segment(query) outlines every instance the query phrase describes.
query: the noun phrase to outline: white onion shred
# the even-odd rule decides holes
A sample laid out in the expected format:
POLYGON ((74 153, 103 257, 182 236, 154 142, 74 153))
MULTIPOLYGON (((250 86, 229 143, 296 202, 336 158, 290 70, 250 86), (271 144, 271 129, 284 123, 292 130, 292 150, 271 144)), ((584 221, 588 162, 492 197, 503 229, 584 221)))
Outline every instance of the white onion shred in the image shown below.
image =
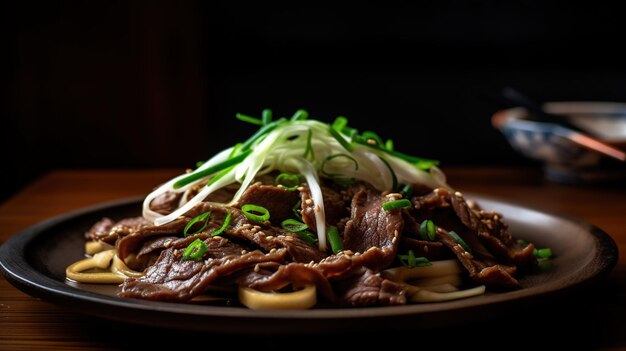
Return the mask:
POLYGON ((295 162, 294 162, 299 171, 305 178, 311 193, 311 197, 314 203, 314 210, 316 222, 316 227, 318 238, 318 246, 321 251, 326 251, 327 244, 326 235, 325 210, 324 205, 323 196, 319 182, 317 171, 313 165, 308 161, 300 157, 294 158, 295 162))
MULTIPOLYGON (((233 152, 233 147, 221 151, 193 172, 180 175, 157 188, 145 198, 143 205, 143 217, 157 225, 161 225, 173 221, 186 213, 216 190, 234 183, 241 183, 237 192, 228 205, 234 205, 258 175, 274 171, 300 173, 306 178, 316 209, 315 214, 320 250, 326 250, 327 244, 324 205, 318 174, 328 157, 343 154, 350 157, 335 157, 324 164, 324 171, 328 174, 368 182, 381 191, 392 190, 392 173, 380 157, 387 161, 395 173, 399 184, 408 184, 423 185, 433 188, 441 187, 450 188, 446 183, 445 176, 438 168, 433 167, 427 172, 402 159, 394 156, 382 150, 354 143, 354 151, 347 151, 329 131, 329 125, 315 120, 300 120, 298 121, 284 121, 271 131, 250 145, 251 153, 240 163, 236 165, 224 176, 208 186, 204 186, 198 194, 189 200, 188 196, 192 189, 210 181, 216 174, 211 174, 176 189, 173 186, 176 182, 194 173, 202 171, 228 159, 233 152), (166 192, 183 193, 178 209, 165 216, 149 209, 153 200, 166 192), (312 149, 308 155, 304 155, 306 148, 312 149), (308 138, 309 132, 312 136, 309 145, 308 138), (359 164, 355 167, 354 161, 359 164)), ((343 135, 344 139, 349 140, 348 135, 343 135)))

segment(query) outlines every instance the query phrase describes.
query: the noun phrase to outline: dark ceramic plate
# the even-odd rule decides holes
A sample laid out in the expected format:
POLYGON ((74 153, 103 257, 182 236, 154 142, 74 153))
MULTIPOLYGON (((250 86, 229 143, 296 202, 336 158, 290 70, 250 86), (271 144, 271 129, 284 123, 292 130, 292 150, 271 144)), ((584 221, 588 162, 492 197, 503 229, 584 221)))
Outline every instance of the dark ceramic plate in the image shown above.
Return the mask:
POLYGON ((520 281, 524 289, 505 292, 492 292, 482 296, 442 303, 419 304, 403 306, 338 309, 318 309, 299 311, 254 311, 239 307, 157 302, 117 298, 115 285, 68 284, 65 279, 65 266, 83 257, 83 232, 104 215, 115 219, 139 215, 141 206, 140 198, 99 205, 56 217, 31 227, 11 238, 0 249, 0 269, 11 283, 29 294, 74 310, 110 319, 152 326, 190 329, 219 332, 291 333, 360 330, 373 327, 400 328, 419 328, 472 322, 500 315, 512 309, 520 309, 527 303, 542 302, 558 293, 586 283, 611 270, 617 262, 618 252, 615 244, 609 236, 598 228, 578 220, 548 214, 493 199, 473 196, 484 208, 501 212, 515 236, 553 249, 555 255, 550 270, 525 276, 520 281))

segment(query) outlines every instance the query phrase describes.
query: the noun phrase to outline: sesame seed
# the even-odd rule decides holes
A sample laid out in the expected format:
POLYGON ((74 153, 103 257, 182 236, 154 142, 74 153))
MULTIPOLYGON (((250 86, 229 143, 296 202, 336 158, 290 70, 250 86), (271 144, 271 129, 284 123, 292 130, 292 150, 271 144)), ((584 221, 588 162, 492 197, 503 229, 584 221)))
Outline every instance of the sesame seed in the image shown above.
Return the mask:
POLYGON ((272 235, 266 237, 267 240, 271 240, 274 239, 274 236, 270 236, 272 235))
POLYGON ((261 226, 255 225, 252 227, 257 230, 261 230, 263 228, 259 227, 261 226))
POLYGON ((286 236, 285 238, 285 242, 286 241, 292 242, 294 239, 294 238, 290 236, 286 236))
POLYGON ((353 255, 353 252, 350 250, 346 250, 342 251, 344 253, 342 254, 349 255, 353 255))
POLYGON ((463 197, 463 194, 460 192, 456 191, 454 195, 457 197, 463 197))
POLYGON ((193 172, 193 170, 189 168, 185 170, 185 173, 189 173, 193 172))
POLYGON ((313 266, 314 265, 314 261, 312 259, 309 263, 309 265, 313 266))
POLYGON ((241 255, 245 255, 247 252, 247 250, 242 250, 241 253, 241 255))
POLYGON ((360 256, 360 253, 358 252, 353 255, 355 256, 360 256))
POLYGON ((429 252, 429 247, 426 245, 424 245, 423 250, 426 254, 427 253, 429 252))
POLYGON ((494 215, 493 218, 495 221, 499 220, 499 216, 498 215, 494 215))
POLYGON ((305 202, 305 204, 309 206, 313 204, 313 200, 311 199, 306 199, 305 202))
POLYGON ((272 248, 269 252, 271 254, 275 253, 276 252, 276 248, 272 248))
POLYGON ((301 192, 305 190, 305 188, 301 186, 300 186, 296 189, 301 192))
POLYGON ((256 264, 254 268, 254 271, 258 273, 260 271, 260 267, 259 264, 256 264))
POLYGON ((375 140, 373 139, 367 139, 367 143, 371 145, 375 145, 377 144, 375 140))
POLYGON ((321 211, 321 207, 318 205, 315 206, 315 211, 320 212, 321 211))

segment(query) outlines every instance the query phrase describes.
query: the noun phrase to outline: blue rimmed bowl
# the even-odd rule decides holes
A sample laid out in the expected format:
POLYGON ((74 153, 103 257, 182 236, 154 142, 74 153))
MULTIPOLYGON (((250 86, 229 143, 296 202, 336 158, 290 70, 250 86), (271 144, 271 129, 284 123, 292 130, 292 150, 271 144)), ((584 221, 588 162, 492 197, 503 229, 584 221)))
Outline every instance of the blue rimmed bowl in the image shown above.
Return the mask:
MULTIPOLYGON (((497 111, 492 118, 492 124, 503 133, 513 148, 522 154, 532 159, 538 160, 543 163, 547 178, 555 181, 576 183, 587 182, 597 182, 626 179, 626 163, 615 160, 593 150, 586 148, 575 141, 577 133, 572 130, 556 124, 537 121, 529 119, 529 113, 523 106, 497 111)), ((626 103, 602 102, 547 102, 543 107, 546 112, 568 116, 571 123, 585 130, 588 134, 620 149, 626 150, 626 103)))

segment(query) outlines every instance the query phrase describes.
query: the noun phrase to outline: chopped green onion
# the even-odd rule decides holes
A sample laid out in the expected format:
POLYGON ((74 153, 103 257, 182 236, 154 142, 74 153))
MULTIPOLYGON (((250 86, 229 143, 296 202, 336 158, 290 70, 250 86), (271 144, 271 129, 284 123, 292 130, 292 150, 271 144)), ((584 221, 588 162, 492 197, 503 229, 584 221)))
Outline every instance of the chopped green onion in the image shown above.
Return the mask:
POLYGON ((234 145, 231 152, 228 157, 229 159, 232 158, 238 154, 240 147, 241 149, 242 143, 238 143, 234 145))
POLYGON ((306 120, 308 117, 308 113, 306 110, 300 109, 296 111, 291 118, 291 121, 306 120))
POLYGON ((264 125, 268 125, 272 120, 272 110, 270 109, 264 109, 262 112, 262 124, 264 125))
POLYGON ((449 232, 449 233, 458 244, 466 251, 470 253, 472 252, 470 248, 467 244, 456 232, 452 231, 449 232))
POLYGON ((211 185, 223 177, 235 168, 238 165, 233 165, 223 170, 218 173, 207 182, 206 186, 210 186, 211 185))
POLYGON ((308 225, 299 221, 292 219, 287 219, 281 222, 281 227, 285 230, 295 233, 308 229, 308 225))
POLYGON ((390 151, 393 151, 394 149, 394 144, 392 139, 388 139, 385 144, 385 148, 390 151))
POLYGON ((534 254, 537 258, 546 259, 551 257, 552 256, 552 252, 551 248, 544 248, 540 249, 536 249, 534 250, 534 254))
POLYGON ((392 210, 405 208, 410 207, 412 206, 412 202, 407 199, 401 199, 397 200, 390 201, 383 203, 382 208, 387 211, 392 210))
POLYGON ((220 235, 228 226, 230 223, 232 218, 232 214, 231 211, 228 211, 223 223, 221 227, 212 233, 211 234, 212 237, 220 235))
POLYGON ((413 191, 413 186, 410 184, 406 184, 400 192, 400 193, 403 197, 404 198, 408 198, 412 195, 413 191))
POLYGON ((339 235, 338 229, 334 226, 330 226, 327 231, 328 237, 332 251, 332 252, 336 254, 343 250, 342 241, 339 235))
POLYGON ((337 131, 341 131, 347 126, 348 120, 347 118, 342 116, 338 116, 332 124, 331 127, 337 131))
POLYGON ((326 163, 332 160, 340 157, 344 157, 349 159, 353 162, 355 167, 355 171, 358 171, 359 167, 357 160, 353 157, 347 154, 335 154, 327 157, 325 159, 322 163, 321 168, 320 166, 321 172, 321 173, 327 176, 332 177, 330 176, 335 176, 335 174, 331 174, 326 172, 324 168, 325 168, 326 163))
POLYGON ((296 233, 298 236, 306 242, 312 245, 313 245, 316 243, 316 239, 314 237, 313 233, 307 230, 303 230, 296 233))
POLYGON ((391 175, 392 179, 392 186, 391 190, 394 191, 398 186, 397 178, 396 174, 391 166, 387 160, 382 157, 378 156, 381 161, 385 164, 389 171, 391 175))
POLYGON ((284 117, 277 120, 266 125, 262 127, 253 135, 249 139, 244 142, 240 148, 240 152, 245 152, 249 150, 253 143, 264 136, 272 131, 280 125, 287 121, 284 117))
POLYGON ((236 118, 244 122, 250 123, 255 125, 259 125, 259 126, 263 125, 263 124, 262 120, 257 118, 246 115, 240 113, 236 113, 236 118))
POLYGON ((383 142, 379 135, 377 133, 367 130, 369 131, 364 131, 361 135, 362 139, 363 137, 365 141, 366 142, 371 145, 371 144, 370 140, 374 141, 376 145, 380 146, 381 147, 383 146, 383 142))
POLYGON ((301 219, 301 208, 302 202, 300 199, 294 206, 292 209, 292 210, 294 214, 297 218, 301 219))
POLYGON ((180 188, 186 185, 229 167, 237 164, 243 161, 253 150, 248 150, 236 156, 223 161, 216 164, 203 170, 192 173, 188 176, 179 180, 173 184, 173 188, 176 189, 180 188))
POLYGON ((329 127, 329 131, 332 136, 348 151, 352 152, 354 150, 354 146, 349 142, 337 131, 331 127, 329 127))
POLYGON ((286 173, 280 173, 275 179, 275 185, 279 185, 283 186, 286 190, 293 191, 297 189, 301 182, 301 178, 300 176, 296 174, 286 173))
POLYGON ((407 255, 398 255, 398 259, 402 262, 401 263, 405 265, 409 268, 428 266, 432 265, 432 264, 427 258, 423 257, 416 257, 413 250, 409 250, 407 255))
POLYGON ((196 162, 196 168, 200 168, 205 162, 203 161, 200 161, 196 162))
POLYGON ((530 243, 528 241, 520 239, 518 239, 517 242, 519 244, 523 246, 523 247, 527 247, 530 243))
POLYGON ((310 153, 311 155, 311 159, 314 160, 315 160, 315 156, 314 151, 312 145, 312 139, 313 133, 312 129, 309 129, 307 135, 307 141, 305 149, 303 156, 303 158, 307 158, 310 153))
POLYGON ((195 217, 191 220, 188 223, 185 227, 183 231, 183 233, 185 237, 196 234, 200 232, 205 229, 208 224, 208 221, 211 215, 211 211, 209 211, 195 217), (202 222, 200 221, 204 222, 202 226, 202 227, 195 231, 190 233, 188 232, 192 226, 198 222, 202 222))
POLYGON ((362 138, 355 138, 355 142, 384 152, 395 157, 402 159, 408 162, 414 164, 418 168, 423 170, 427 170, 439 164, 439 161, 420 158, 408 155, 395 151, 384 148, 377 145, 370 144, 362 138))
POLYGON ((208 248, 207 244, 203 241, 199 239, 197 239, 189 245, 185 250, 183 254, 182 260, 185 261, 191 260, 196 261, 200 260, 208 248))
POLYGON ((355 128, 347 127, 347 126, 343 128, 342 127, 341 133, 342 133, 348 136, 352 139, 355 139, 358 134, 358 130, 355 128))
POLYGON ((242 211, 247 218, 254 221, 260 222, 264 222, 270 220, 270 214, 268 210, 264 207, 252 204, 246 204, 241 207, 242 211))
POLYGON ((436 237, 436 227, 433 221, 429 220, 425 220, 421 223, 420 228, 420 237, 424 240, 431 241, 435 241, 436 237))

